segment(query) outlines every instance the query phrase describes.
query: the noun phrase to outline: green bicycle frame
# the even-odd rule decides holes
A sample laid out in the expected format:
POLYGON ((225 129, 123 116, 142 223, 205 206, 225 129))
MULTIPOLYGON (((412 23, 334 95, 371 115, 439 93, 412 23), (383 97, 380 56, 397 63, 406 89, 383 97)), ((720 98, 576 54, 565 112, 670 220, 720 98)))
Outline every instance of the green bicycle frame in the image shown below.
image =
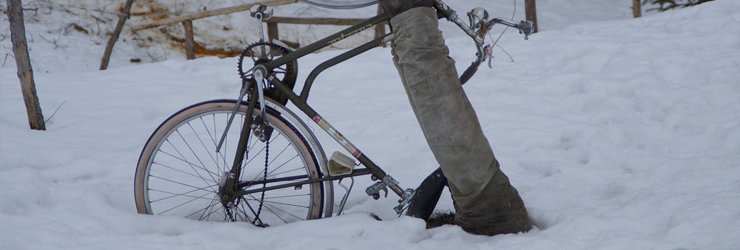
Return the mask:
MULTIPOLYGON (((309 93, 315 79, 320 73, 329 68, 365 52, 380 45, 385 38, 391 33, 382 36, 324 62, 315 68, 307 77, 300 95, 296 94, 284 83, 273 77, 266 78, 299 109, 327 132, 351 154, 364 165, 367 169, 360 169, 347 176, 326 177, 315 179, 295 182, 263 188, 248 190, 243 190, 244 187, 267 183, 290 181, 305 178, 305 176, 290 177, 245 183, 237 183, 238 190, 235 195, 242 196, 248 194, 312 183, 339 179, 347 177, 371 174, 374 178, 381 179, 385 178, 387 174, 351 143, 346 139, 314 110, 307 102, 309 93)), ((273 69, 319 50, 337 42, 371 28, 390 19, 390 15, 384 13, 352 26, 318 41, 283 56, 273 61, 267 62, 261 65, 266 71, 266 76, 272 75, 273 69)), ((250 126, 244 126, 241 132, 241 136, 237 148, 237 153, 231 170, 235 180, 239 180, 238 169, 244 159, 248 139, 250 135, 250 126)), ((245 118, 245 124, 252 124, 252 116, 258 101, 258 95, 257 88, 252 88, 253 91, 249 94, 247 114, 245 118)), ((391 187, 399 196, 403 194, 403 190, 391 187)))

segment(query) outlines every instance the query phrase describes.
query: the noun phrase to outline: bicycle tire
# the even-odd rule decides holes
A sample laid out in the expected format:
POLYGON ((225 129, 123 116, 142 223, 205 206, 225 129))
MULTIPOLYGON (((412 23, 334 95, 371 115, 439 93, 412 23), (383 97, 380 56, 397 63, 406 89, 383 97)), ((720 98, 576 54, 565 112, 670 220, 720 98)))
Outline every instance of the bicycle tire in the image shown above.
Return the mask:
POLYGON ((376 0, 302 0, 302 1, 315 6, 332 9, 353 9, 365 7, 377 4, 379 2, 376 0))
MULTIPOLYGON (((245 221, 261 226, 272 226, 296 221, 321 218, 324 204, 324 183, 319 182, 293 187, 260 192, 238 198, 231 208, 223 205, 218 196, 219 182, 233 163, 233 156, 246 115, 247 105, 241 105, 233 122, 220 153, 215 153, 215 149, 235 104, 234 100, 215 100, 195 104, 172 115, 156 129, 147 142, 139 158, 135 178, 135 195, 137 211, 142 214, 169 215, 207 221, 245 221)), ((297 176, 305 175, 302 180, 320 178, 322 175, 310 146, 299 132, 277 112, 268 107, 266 121, 274 130, 269 140, 268 160, 265 159, 265 143, 251 136, 239 181, 257 181, 264 178, 266 172, 268 180, 286 175, 297 176)), ((253 188, 281 184, 258 184, 253 188)), ((261 114, 256 108, 254 115, 261 114)))

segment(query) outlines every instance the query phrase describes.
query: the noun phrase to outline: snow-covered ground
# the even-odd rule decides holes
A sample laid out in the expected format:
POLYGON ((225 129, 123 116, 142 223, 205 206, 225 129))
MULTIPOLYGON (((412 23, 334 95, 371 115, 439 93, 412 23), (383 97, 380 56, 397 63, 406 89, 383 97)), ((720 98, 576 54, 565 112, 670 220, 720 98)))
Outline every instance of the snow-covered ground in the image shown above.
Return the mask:
MULTIPOLYGON (((740 246, 740 21, 740 1, 715 1, 695 7, 630 20, 629 1, 603 0, 583 1, 537 0, 542 30, 527 41, 510 29, 499 42, 516 62, 499 50, 490 70, 483 67, 465 87, 502 167, 522 195, 536 228, 527 233, 489 237, 469 235, 453 225, 427 230, 421 220, 394 216, 395 198, 373 200, 361 191, 372 181, 359 177, 343 216, 260 229, 245 223, 220 223, 136 214, 133 197, 133 178, 137 158, 148 136, 169 115, 188 105, 210 99, 235 98, 240 84, 235 71, 236 59, 203 58, 186 62, 176 50, 162 62, 130 64, 128 59, 150 53, 132 49, 136 43, 122 42, 108 71, 96 71, 106 38, 56 28, 56 34, 45 23, 67 24, 60 14, 38 15, 38 21, 27 24, 38 93, 47 123, 47 132, 29 130, 13 59, 6 17, 2 18, 0 49, 4 58, 0 73, 0 249, 382 249, 600 249, 731 250, 740 246), (384 221, 375 221, 369 214, 375 213, 384 221)), ((325 72, 316 81, 309 102, 339 130, 406 187, 415 187, 436 165, 417 124, 390 59, 390 49, 380 47, 325 72)), ((461 70, 473 59, 473 50, 468 40, 449 23, 441 24, 461 70)), ((513 2, 476 0, 450 4, 462 11, 477 6, 487 7, 494 16, 511 16, 513 2)), ((304 79, 311 68, 343 51, 334 50, 310 55, 300 61, 300 79, 304 79)), ((437 209, 452 210, 451 199, 445 194, 437 209)), ((327 152, 341 149, 322 136, 327 152)), ((522 1, 518 1, 518 16, 523 16, 522 1)))

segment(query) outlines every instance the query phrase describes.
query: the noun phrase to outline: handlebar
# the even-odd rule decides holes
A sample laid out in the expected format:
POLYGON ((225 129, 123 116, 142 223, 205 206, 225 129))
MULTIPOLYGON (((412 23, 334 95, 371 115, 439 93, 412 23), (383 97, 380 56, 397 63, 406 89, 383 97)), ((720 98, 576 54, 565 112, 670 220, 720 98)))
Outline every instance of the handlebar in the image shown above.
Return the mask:
POLYGON ((477 71, 478 68, 482 61, 475 60, 467 69, 466 69, 460 77, 460 81, 461 85, 465 84, 477 71))
POLYGON ((485 45, 485 34, 492 29, 495 24, 500 24, 517 29, 520 34, 524 34, 526 41, 534 31, 532 21, 524 20, 517 23, 499 18, 495 18, 488 20, 488 15, 487 11, 481 8, 476 8, 467 13, 470 22, 467 24, 461 19, 453 9, 440 0, 436 0, 433 5, 437 11, 439 18, 445 18, 449 21, 454 23, 476 42, 477 51, 477 58, 464 72, 460 78, 461 85, 464 84, 476 73, 479 66, 482 62, 491 57, 492 45, 485 45))

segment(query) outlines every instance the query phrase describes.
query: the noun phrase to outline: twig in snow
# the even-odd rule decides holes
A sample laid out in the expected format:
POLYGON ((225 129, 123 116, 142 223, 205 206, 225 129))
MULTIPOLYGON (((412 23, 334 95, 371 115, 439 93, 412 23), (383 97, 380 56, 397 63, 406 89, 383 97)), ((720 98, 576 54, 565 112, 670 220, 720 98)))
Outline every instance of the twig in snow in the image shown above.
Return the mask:
POLYGON ((66 101, 65 101, 63 102, 62 102, 52 114, 44 123, 48 123, 54 116, 64 103, 66 103, 66 101))
POLYGON ((7 62, 7 57, 9 56, 13 56, 13 57, 15 56, 9 53, 6 53, 5 58, 4 56, 4 60, 2 64, 1 66, 0 64, 0 67, 4 67, 6 60, 7 62))

